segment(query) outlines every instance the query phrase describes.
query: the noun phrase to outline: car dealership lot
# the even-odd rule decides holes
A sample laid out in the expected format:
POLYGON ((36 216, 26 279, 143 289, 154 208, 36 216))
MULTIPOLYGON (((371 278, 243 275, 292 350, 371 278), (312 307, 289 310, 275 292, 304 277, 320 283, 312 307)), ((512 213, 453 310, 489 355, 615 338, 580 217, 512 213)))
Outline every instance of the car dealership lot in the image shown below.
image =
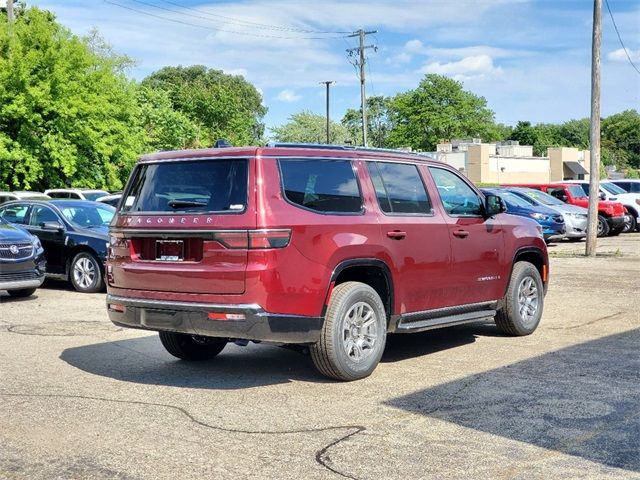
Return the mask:
POLYGON ((593 259, 579 258, 584 242, 550 245, 551 281, 542 323, 531 337, 511 338, 500 335, 491 323, 390 338, 383 361, 370 378, 350 383, 330 382, 316 372, 310 359, 292 351, 267 345, 228 346, 217 359, 196 365, 178 361, 163 350, 155 333, 120 329, 107 322, 103 294, 77 294, 64 283, 48 282, 30 299, 12 299, 0 293, 0 397, 3 413, 0 419, 0 478, 342 478, 374 479, 385 478, 640 478, 640 298, 640 233, 597 240, 603 256, 593 259))

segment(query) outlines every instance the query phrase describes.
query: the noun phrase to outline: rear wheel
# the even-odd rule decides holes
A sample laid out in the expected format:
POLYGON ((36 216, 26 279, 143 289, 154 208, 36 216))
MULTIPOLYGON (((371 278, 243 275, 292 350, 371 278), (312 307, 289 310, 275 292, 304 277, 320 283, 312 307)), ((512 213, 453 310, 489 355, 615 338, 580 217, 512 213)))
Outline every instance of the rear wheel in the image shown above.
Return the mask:
POLYGON ((326 376, 340 380, 349 381, 363 378, 371 374, 378 364, 385 348, 387 329, 386 315, 383 303, 375 290, 368 285, 358 282, 345 282, 335 287, 332 293, 320 339, 310 350, 312 359, 318 370, 326 376))
POLYGON ((94 255, 88 252, 79 252, 73 259, 70 266, 70 279, 73 286, 77 291, 84 293, 93 293, 98 292, 104 289, 104 282, 100 263, 94 255))
POLYGON ((537 269, 532 263, 521 261, 514 265, 508 289, 503 301, 503 305, 498 311, 495 318, 496 325, 504 333, 515 336, 529 335, 535 331, 541 319, 544 303, 544 293, 542 280, 537 269))
POLYGON ((184 334, 173 332, 159 332, 160 341, 166 350, 172 355, 183 360, 196 361, 208 360, 218 355, 224 348, 227 342, 221 339, 201 336, 184 334))
POLYGON ((21 298, 30 296, 37 290, 34 288, 29 288, 31 289, 26 289, 12 290, 8 291, 9 295, 16 298, 21 298))
POLYGON ((599 215, 598 217, 597 232, 597 237, 603 237, 608 235, 610 228, 607 221, 605 217, 599 215))
POLYGON ((637 227, 637 223, 636 219, 633 214, 629 213, 629 221, 624 223, 624 227, 621 232, 622 233, 626 233, 633 232, 637 227))

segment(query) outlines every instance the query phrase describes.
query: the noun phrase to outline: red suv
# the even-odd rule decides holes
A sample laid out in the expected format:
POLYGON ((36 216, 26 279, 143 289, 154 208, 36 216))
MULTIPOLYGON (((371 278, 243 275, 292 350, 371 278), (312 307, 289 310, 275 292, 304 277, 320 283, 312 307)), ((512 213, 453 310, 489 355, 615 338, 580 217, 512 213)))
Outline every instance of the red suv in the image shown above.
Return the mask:
POLYGON ((548 271, 548 253, 536 221, 506 214, 499 196, 481 194, 468 180, 449 166, 422 156, 393 151, 310 145, 273 145, 263 148, 226 148, 155 153, 141 158, 133 171, 111 227, 110 251, 107 268, 109 318, 117 325, 159 331, 162 344, 172 355, 185 360, 207 360, 221 352, 228 341, 307 345, 316 366, 324 375, 343 380, 354 380, 371 374, 383 354, 387 333, 408 333, 494 318, 500 330, 511 335, 528 335, 536 329, 542 314, 548 271))

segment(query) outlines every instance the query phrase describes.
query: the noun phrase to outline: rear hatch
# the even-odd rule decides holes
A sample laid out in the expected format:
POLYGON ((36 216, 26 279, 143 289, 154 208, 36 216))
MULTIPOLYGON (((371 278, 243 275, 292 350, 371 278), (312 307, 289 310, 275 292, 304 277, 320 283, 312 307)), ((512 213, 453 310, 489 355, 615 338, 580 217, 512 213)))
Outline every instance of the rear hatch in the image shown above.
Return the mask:
POLYGON ((248 158, 207 158, 194 160, 166 160, 140 163, 133 172, 111 230, 111 251, 108 267, 108 285, 119 288, 186 293, 239 294, 244 292, 248 250, 248 231, 257 227, 253 194, 249 195, 248 186, 254 177, 253 164, 248 158))

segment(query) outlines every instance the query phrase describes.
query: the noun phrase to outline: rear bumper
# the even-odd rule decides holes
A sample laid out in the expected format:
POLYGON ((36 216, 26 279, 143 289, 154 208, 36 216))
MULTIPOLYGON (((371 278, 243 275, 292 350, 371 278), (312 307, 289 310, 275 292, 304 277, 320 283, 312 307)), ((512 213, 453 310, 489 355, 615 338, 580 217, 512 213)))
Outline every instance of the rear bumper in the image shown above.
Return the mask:
POLYGON ((625 222, 625 216, 618 216, 614 217, 609 217, 607 218, 607 222, 611 228, 623 226, 625 222))
POLYGON ((259 305, 249 304, 232 305, 138 299, 108 294, 106 299, 109 318, 115 324, 119 326, 157 331, 170 331, 188 334, 230 339, 240 339, 281 343, 314 343, 318 341, 323 323, 323 317, 315 317, 273 314, 264 311, 259 305), (245 315, 245 320, 213 320, 208 317, 209 312, 217 313, 240 314, 245 315), (114 310, 114 305, 123 311, 114 310))

